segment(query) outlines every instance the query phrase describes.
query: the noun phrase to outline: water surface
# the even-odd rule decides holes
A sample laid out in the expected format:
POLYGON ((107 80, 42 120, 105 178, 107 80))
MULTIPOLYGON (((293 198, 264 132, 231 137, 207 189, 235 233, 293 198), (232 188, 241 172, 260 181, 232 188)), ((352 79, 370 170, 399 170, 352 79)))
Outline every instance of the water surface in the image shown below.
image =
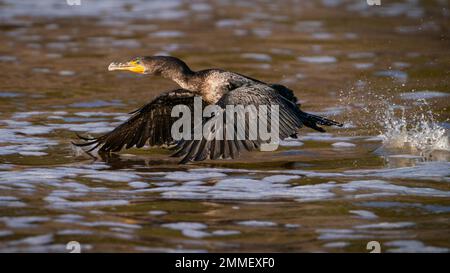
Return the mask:
POLYGON ((109 1, 105 2, 82 0, 82 6, 66 6, 63 0, 19 1, 1 0, 0 6, 0 252, 66 252, 66 243, 79 241, 84 251, 143 252, 214 251, 365 252, 367 241, 380 241, 382 252, 448 252, 450 248, 450 156, 448 142, 449 95, 448 2, 397 1, 374 8, 361 1, 244 1, 109 1), (237 160, 211 161, 179 166, 165 149, 131 149, 108 158, 91 158, 71 145, 76 133, 96 135, 107 132, 125 120, 129 112, 175 84, 158 78, 124 73, 107 73, 107 65, 113 61, 123 61, 133 56, 167 54, 181 57, 194 69, 218 67, 238 72, 269 82, 279 82, 294 89, 304 110, 345 122, 344 128, 331 128, 325 135, 303 128, 298 139, 286 139, 276 153, 247 153, 237 160))

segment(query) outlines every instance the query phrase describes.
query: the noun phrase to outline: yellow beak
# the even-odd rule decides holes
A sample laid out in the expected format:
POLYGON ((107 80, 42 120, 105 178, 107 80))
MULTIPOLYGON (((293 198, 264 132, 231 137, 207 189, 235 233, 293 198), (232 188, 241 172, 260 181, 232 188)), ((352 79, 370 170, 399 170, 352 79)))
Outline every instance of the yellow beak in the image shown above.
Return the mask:
POLYGON ((142 74, 145 73, 145 68, 143 65, 139 64, 138 65, 136 61, 129 61, 131 62, 123 63, 117 63, 115 62, 111 63, 108 67, 108 71, 123 70, 129 71, 142 74))

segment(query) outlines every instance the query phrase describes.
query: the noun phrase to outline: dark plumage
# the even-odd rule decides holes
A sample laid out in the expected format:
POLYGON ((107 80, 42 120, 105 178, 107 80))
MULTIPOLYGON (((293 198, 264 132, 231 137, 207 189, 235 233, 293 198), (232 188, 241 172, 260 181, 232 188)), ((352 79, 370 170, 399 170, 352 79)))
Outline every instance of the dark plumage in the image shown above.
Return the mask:
MULTIPOLYGON (((73 144, 77 146, 90 146, 88 153, 99 147, 99 153, 119 152, 122 148, 143 147, 147 142, 150 146, 175 145, 176 152, 172 156, 183 157, 181 163, 208 159, 235 158, 244 150, 250 151, 260 147, 263 142, 259 138, 251 141, 248 137, 248 128, 245 128, 246 139, 238 140, 236 136, 233 140, 219 140, 214 138, 197 140, 183 140, 176 142, 172 139, 171 132, 172 124, 178 119, 170 117, 172 108, 177 105, 186 105, 192 110, 195 96, 201 96, 204 106, 210 104, 218 105, 223 111, 227 105, 257 106, 262 105, 279 105, 279 139, 296 135, 297 130, 303 126, 309 127, 321 132, 326 131, 318 126, 342 126, 342 124, 328 119, 301 111, 292 90, 282 85, 276 84, 268 84, 240 74, 218 69, 211 69, 194 72, 182 61, 174 57, 160 56, 140 57, 123 64, 113 63, 109 66, 109 70, 125 70, 143 74, 158 75, 175 81, 181 88, 163 93, 147 104, 133 112, 131 117, 125 122, 107 134, 94 138, 79 137, 87 142, 73 144)), ((203 118, 203 126, 207 121, 211 118, 203 118)), ((224 110, 224 122, 227 114, 224 110)), ((226 134, 225 128, 222 134, 226 134)))
POLYGON ((141 149, 147 142, 151 146, 156 146, 169 145, 173 143, 170 132, 172 124, 178 118, 172 118, 171 113, 172 107, 182 104, 186 105, 192 109, 195 95, 190 91, 182 89, 171 90, 158 96, 149 103, 130 113, 132 116, 125 122, 110 132, 97 138, 89 138, 78 136, 87 142, 74 145, 83 147, 93 145, 87 152, 90 152, 102 145, 98 152, 119 152, 124 146, 128 149, 134 146, 141 149))

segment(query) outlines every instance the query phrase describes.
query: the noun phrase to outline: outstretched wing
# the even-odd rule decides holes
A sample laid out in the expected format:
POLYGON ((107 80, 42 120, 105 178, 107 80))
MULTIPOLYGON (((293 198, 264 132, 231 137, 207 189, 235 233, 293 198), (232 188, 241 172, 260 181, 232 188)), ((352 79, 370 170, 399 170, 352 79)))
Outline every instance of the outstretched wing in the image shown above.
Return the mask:
MULTIPOLYGON (((238 138, 237 131, 239 125, 235 121, 234 138, 230 139, 226 137, 226 128, 227 112, 225 109, 227 105, 241 105, 245 107, 253 104, 257 110, 260 105, 266 105, 268 116, 267 123, 270 123, 271 112, 270 111, 272 105, 279 105, 279 138, 282 139, 294 134, 298 128, 302 126, 302 113, 296 105, 269 86, 264 84, 254 84, 240 87, 229 92, 222 97, 216 104, 221 107, 223 117, 222 121, 223 135, 220 140, 214 137, 208 138, 203 137, 201 140, 186 140, 179 142, 177 146, 178 150, 173 156, 183 156, 181 163, 185 163, 191 161, 199 161, 207 159, 232 158, 237 157, 242 150, 253 150, 260 147, 261 144, 267 142, 257 138, 249 138, 250 133, 249 131, 248 120, 246 120, 245 135, 245 139, 238 138)), ((214 135, 215 130, 211 130, 214 135)))
POLYGON ((133 115, 126 121, 110 132, 96 138, 88 138, 79 136, 79 138, 87 142, 81 143, 72 143, 77 146, 89 146, 94 145, 86 152, 90 152, 99 147, 99 153, 112 152, 119 152, 125 145, 127 149, 135 146, 138 148, 143 147, 147 142, 151 146, 158 146, 166 144, 172 144, 173 140, 171 136, 171 127, 177 118, 171 117, 171 112, 173 107, 180 104, 185 105, 192 109, 195 95, 190 91, 183 89, 178 89, 166 92, 158 96, 149 103, 129 114, 133 115))
POLYGON ((299 106, 298 100, 294 94, 294 92, 290 89, 283 85, 279 84, 269 84, 270 87, 275 90, 278 94, 282 96, 286 99, 290 101, 299 106))
POLYGON ((286 99, 294 103, 299 105, 298 100, 295 96, 293 91, 285 86, 277 83, 266 83, 259 80, 242 74, 236 73, 237 74, 250 80, 251 80, 256 83, 260 84, 264 84, 269 86, 274 90, 280 95, 284 97, 286 99))

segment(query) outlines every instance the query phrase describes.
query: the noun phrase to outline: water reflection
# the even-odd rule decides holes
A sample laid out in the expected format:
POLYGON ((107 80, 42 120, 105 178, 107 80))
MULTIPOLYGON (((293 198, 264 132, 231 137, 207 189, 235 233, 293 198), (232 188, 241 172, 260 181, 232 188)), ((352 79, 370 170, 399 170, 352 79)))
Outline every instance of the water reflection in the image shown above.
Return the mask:
POLYGON ((3 76, 0 86, 0 251, 65 252, 67 241, 82 241, 82 251, 191 251, 196 252, 219 251, 365 251, 366 242, 375 238, 383 241, 385 252, 448 252, 450 247, 448 233, 450 165, 448 147, 434 144, 448 142, 447 61, 448 53, 442 50, 444 41, 433 39, 447 30, 442 1, 427 6, 419 1, 392 2, 374 10, 361 1, 315 1, 308 3, 275 4, 265 1, 244 2, 222 1, 146 1, 140 0, 99 2, 86 0, 79 8, 68 9, 64 1, 52 0, 29 2, 1 0, 0 35, 5 42, 0 53, 0 68, 3 76), (305 110, 346 121, 345 128, 321 134, 303 130, 299 139, 286 139, 275 153, 250 153, 235 161, 211 161, 181 166, 163 149, 127 150, 120 154, 90 157, 69 145, 77 133, 101 134, 108 131, 127 119, 127 111, 136 108, 170 86, 163 80, 125 74, 108 75, 106 65, 113 59, 156 53, 176 55, 188 60, 194 68, 221 67, 271 82, 281 82, 295 90, 305 110), (379 106, 382 100, 397 111, 401 108, 417 118, 390 116, 391 128, 378 123, 387 109, 379 106), (403 147, 406 142, 416 147, 431 147, 427 153, 403 147), (433 124, 426 130, 410 130, 412 124, 433 124), (385 17, 394 17, 395 23, 377 24, 385 17), (400 145, 388 145, 400 140, 400 145))

